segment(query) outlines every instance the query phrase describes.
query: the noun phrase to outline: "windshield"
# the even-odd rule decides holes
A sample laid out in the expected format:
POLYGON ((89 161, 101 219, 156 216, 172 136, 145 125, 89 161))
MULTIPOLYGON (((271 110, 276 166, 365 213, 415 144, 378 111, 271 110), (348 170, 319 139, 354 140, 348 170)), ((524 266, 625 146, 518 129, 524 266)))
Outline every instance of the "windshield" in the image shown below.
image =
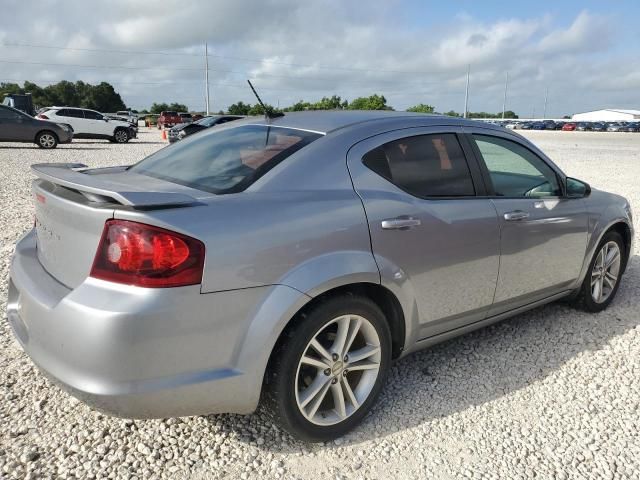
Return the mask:
POLYGON ((160 150, 130 168, 131 171, 217 194, 231 193, 244 190, 280 162, 321 136, 321 134, 286 128, 258 125, 245 125, 239 127, 210 132, 204 135, 197 135, 160 150))

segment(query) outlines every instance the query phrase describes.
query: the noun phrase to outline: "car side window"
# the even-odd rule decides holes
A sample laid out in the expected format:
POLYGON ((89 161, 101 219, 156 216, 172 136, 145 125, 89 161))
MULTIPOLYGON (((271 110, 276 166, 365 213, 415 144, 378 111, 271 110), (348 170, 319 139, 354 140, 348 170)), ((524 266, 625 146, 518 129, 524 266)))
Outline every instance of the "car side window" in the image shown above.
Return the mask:
POLYGON ((103 119, 103 116, 100 114, 99 113, 88 110, 83 110, 84 114, 84 118, 89 119, 95 120, 99 120, 103 119))
POLYGON ((539 198, 561 196, 561 189, 557 176, 553 169, 538 156, 528 149, 516 142, 499 137, 484 135, 474 134, 473 137, 487 168, 493 187, 496 196, 511 197, 530 197, 539 198))
POLYGON ((475 191, 469 168, 462 149, 455 134, 451 133, 442 133, 407 137, 387 143, 365 154, 362 161, 367 167, 408 193, 418 197, 475 196, 475 191))
POLYGON ((76 118, 84 118, 81 110, 73 109, 62 109, 57 112, 56 116, 62 116, 76 118))

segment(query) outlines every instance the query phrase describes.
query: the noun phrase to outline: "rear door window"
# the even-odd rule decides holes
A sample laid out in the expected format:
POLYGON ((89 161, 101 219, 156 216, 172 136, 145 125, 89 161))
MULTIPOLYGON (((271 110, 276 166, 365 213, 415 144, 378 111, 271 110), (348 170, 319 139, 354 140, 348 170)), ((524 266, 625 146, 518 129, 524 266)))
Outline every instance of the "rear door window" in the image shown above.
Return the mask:
POLYGON ((475 196, 475 191, 470 171, 462 149, 454 132, 407 137, 387 143, 367 153, 363 158, 363 163, 369 168, 403 190, 417 197, 446 197, 475 196))
POLYGON ((101 120, 105 117, 102 115, 97 112, 89 110, 83 110, 84 114, 84 118, 94 120, 101 120))
POLYGON ((158 151, 130 168, 131 171, 217 194, 231 193, 244 190, 280 162, 323 135, 316 133, 287 128, 259 125, 245 125, 235 128, 221 130, 213 129, 202 135, 196 135, 158 151))
POLYGON ((59 116, 69 117, 76 118, 84 118, 82 111, 83 110, 77 109, 61 109, 60 111, 59 109, 56 115, 59 116))

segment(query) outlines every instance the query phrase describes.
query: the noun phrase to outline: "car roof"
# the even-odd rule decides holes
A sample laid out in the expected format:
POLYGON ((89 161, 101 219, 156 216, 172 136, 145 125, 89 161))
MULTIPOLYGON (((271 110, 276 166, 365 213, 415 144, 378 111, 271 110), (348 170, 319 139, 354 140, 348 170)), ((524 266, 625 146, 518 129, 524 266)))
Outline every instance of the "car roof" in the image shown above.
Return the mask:
POLYGON ((247 117, 243 123, 279 126, 311 131, 325 134, 356 125, 371 122, 396 119, 400 121, 420 120, 421 124, 461 126, 466 125, 477 125, 476 121, 441 115, 393 111, 363 110, 314 110, 316 111, 288 112, 284 116, 268 119, 261 117, 247 117))

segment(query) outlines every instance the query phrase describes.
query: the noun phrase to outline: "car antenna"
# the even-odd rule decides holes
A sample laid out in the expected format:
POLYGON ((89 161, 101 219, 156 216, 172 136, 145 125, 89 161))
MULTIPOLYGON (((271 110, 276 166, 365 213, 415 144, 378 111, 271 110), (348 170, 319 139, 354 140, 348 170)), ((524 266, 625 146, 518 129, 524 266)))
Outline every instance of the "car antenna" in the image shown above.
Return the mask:
POLYGON ((264 112, 265 118, 267 120, 275 118, 284 116, 284 113, 280 112, 269 112, 256 91, 250 80, 246 79, 251 89, 258 101, 262 107, 264 112))

